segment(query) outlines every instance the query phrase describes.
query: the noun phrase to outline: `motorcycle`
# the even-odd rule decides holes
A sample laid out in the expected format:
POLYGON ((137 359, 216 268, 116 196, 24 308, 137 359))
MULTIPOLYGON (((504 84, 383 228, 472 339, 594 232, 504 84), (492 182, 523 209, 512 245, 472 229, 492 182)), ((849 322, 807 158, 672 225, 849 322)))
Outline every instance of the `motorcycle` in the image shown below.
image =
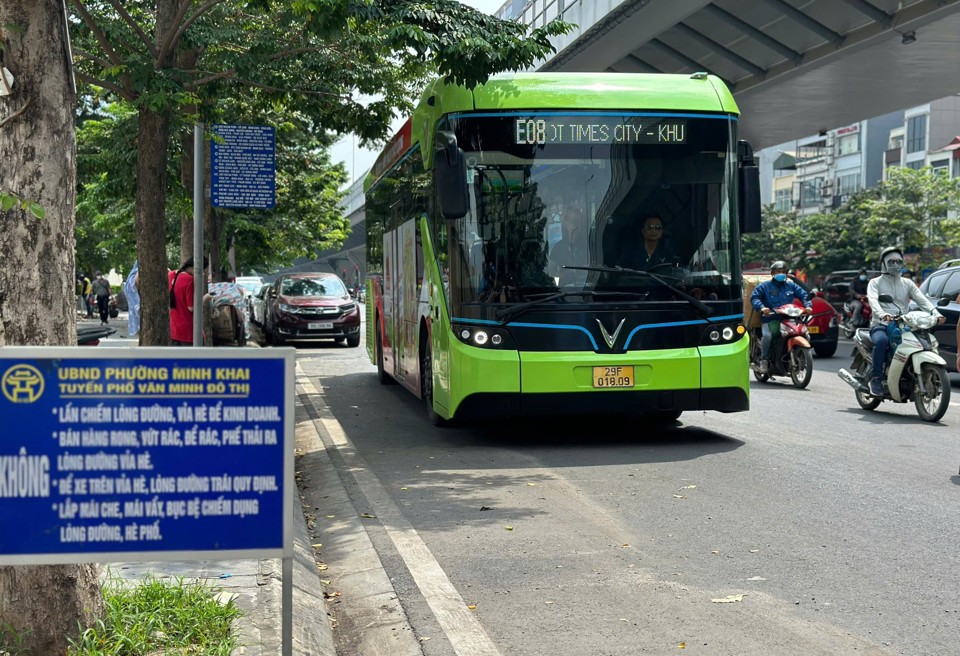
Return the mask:
POLYGON ((83 346, 95 346, 99 345, 100 340, 116 333, 116 329, 112 327, 103 325, 85 324, 79 324, 77 328, 78 345, 83 346))
POLYGON ((760 382, 766 382, 775 376, 790 376, 793 385, 798 388, 805 388, 811 381, 813 370, 813 359, 807 325, 811 318, 800 306, 789 304, 772 310, 780 322, 780 334, 775 336, 771 345, 770 363, 765 374, 760 369, 760 330, 756 329, 751 342, 750 361, 755 378, 760 382))
MULTIPOLYGON (((837 374, 854 389, 858 404, 865 410, 874 410, 885 400, 901 403, 913 401, 918 414, 923 421, 935 422, 941 419, 949 407, 951 388, 944 360, 938 353, 938 341, 928 330, 938 324, 938 318, 926 311, 916 310, 893 317, 891 323, 894 327, 883 378, 883 396, 872 396, 868 385, 872 375, 872 354, 873 344, 868 329, 858 329, 854 337, 855 348, 850 371, 841 368, 837 374)), ((891 302, 891 296, 882 295, 880 301, 891 302)))
POLYGON ((872 310, 865 295, 860 295, 857 300, 861 303, 860 316, 854 316, 853 311, 854 307, 852 302, 848 301, 843 304, 843 319, 840 325, 840 330, 845 338, 851 339, 855 333, 857 329, 862 328, 869 327, 872 317, 872 310))

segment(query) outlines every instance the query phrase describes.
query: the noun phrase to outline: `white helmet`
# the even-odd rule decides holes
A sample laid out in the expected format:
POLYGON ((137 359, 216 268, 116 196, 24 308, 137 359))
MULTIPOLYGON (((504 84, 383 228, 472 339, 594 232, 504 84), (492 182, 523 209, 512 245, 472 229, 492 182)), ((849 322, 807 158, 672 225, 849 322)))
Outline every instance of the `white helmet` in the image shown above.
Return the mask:
POLYGON ((902 250, 897 246, 885 248, 881 253, 880 258, 882 274, 899 276, 902 271, 904 262, 902 250))

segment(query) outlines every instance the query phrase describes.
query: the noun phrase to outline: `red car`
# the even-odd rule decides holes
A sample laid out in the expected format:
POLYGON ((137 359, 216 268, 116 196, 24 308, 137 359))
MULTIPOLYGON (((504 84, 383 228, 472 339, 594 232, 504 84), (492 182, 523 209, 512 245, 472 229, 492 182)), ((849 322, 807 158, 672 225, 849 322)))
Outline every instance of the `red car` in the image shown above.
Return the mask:
POLYGON ((344 282, 334 273, 295 273, 281 275, 268 289, 264 316, 264 329, 269 340, 276 346, 288 341, 331 339, 338 343, 346 342, 349 347, 359 347, 361 321, 358 303, 351 296, 344 282))
MULTIPOLYGON (((811 298, 812 312, 811 320, 807 325, 811 345, 816 355, 823 358, 833 357, 837 349, 839 336, 839 315, 832 305, 823 298, 822 292, 812 293, 810 289, 805 283, 791 275, 790 279, 804 289, 811 298)), ((748 289, 747 283, 748 279, 756 284, 748 286, 751 291, 754 286, 770 279, 769 271, 766 272, 744 272, 744 291, 748 289)))

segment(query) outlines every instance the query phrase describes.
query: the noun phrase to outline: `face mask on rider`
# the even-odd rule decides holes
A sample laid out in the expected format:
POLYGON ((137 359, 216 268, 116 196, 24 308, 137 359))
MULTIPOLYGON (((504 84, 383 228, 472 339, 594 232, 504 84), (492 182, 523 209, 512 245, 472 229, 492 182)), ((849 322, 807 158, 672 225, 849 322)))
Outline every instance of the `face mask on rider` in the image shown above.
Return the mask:
POLYGON ((892 254, 884 260, 884 269, 886 274, 891 275, 900 275, 901 271, 902 271, 903 261, 902 257, 898 254, 892 254))
POLYGON ((867 276, 865 275, 860 275, 859 278, 860 281, 865 281, 867 280, 867 276))
POLYGON ((788 276, 784 273, 778 273, 773 276, 774 280, 775 280, 779 282, 785 282, 788 276))

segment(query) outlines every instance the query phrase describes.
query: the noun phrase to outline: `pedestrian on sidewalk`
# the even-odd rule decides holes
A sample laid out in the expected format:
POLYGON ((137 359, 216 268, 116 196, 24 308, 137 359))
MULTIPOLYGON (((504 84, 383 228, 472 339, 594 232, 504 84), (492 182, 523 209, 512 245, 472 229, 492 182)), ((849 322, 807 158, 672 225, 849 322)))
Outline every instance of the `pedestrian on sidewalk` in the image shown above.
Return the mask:
POLYGON ((133 337, 137 335, 139 331, 140 321, 140 304, 139 285, 138 260, 135 260, 133 267, 126 280, 123 287, 128 306, 128 337, 133 337))
POLYGON ((81 294, 84 307, 86 311, 86 318, 91 319, 93 318, 93 309, 95 302, 95 297, 92 290, 92 283, 89 277, 82 273, 80 277, 81 294))
MULTIPOLYGON (((171 271, 168 275, 170 294, 170 325, 171 341, 174 346, 193 346, 194 298, 194 258, 188 258, 177 271, 171 271)), ((204 280, 208 262, 206 256, 204 262, 204 280)))
POLYGON ((107 325, 109 313, 109 304, 112 294, 112 292, 109 281, 105 279, 100 271, 96 271, 94 280, 92 284, 92 291, 96 298, 96 301, 101 321, 101 325, 107 325))

